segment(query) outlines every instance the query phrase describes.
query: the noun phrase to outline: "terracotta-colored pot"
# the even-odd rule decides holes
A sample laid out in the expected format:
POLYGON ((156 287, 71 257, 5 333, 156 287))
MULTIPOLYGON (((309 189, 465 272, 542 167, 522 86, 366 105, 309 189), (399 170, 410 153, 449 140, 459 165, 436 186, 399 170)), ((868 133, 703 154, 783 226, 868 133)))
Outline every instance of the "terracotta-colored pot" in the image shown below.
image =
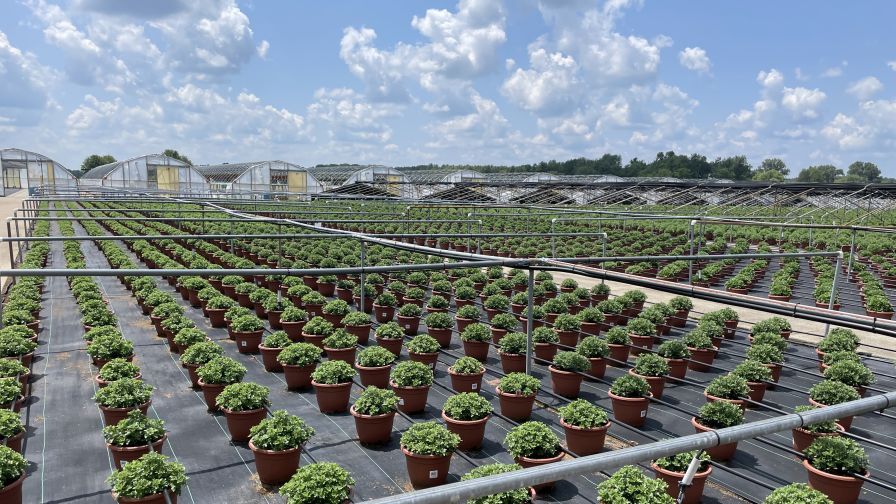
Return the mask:
POLYGON ((277 330, 283 329, 280 320, 283 311, 269 311, 267 314, 267 319, 272 329, 277 330))
POLYGON ((375 386, 382 389, 386 389, 389 385, 389 378, 392 367, 391 365, 376 367, 367 367, 361 366, 355 363, 355 368, 358 372, 362 385, 366 387, 375 386))
POLYGON ((182 364, 182 367, 188 371, 188 375, 191 381, 191 388, 200 388, 198 375, 195 370, 200 366, 193 364, 182 364))
MULTIPOLYGON (((117 446, 105 443, 112 456, 113 462, 116 468, 120 469, 125 463, 136 460, 145 454, 149 453, 151 448, 147 445, 124 447, 117 446)), ((159 439, 151 443, 153 452, 162 453, 167 436, 167 434, 163 434, 159 439)))
POLYGON ((294 448, 282 451, 265 450, 258 448, 250 441, 249 446, 253 453, 255 458, 255 464, 259 479, 263 483, 269 485, 278 485, 288 481, 299 468, 301 447, 294 448))
POLYGON ((316 364, 307 366, 299 366, 284 364, 282 364, 284 375, 288 390, 295 390, 306 389, 311 386, 311 375, 316 368, 316 364))
POLYGON ((650 402, 649 397, 635 398, 631 398, 618 396, 609 391, 608 394, 611 399, 614 418, 621 422, 628 424, 635 427, 641 427, 645 422, 650 402))
POLYGON ((549 363, 553 361, 553 359, 557 352, 557 346, 552 343, 533 343, 534 353, 536 358, 549 363))
POLYGON ((400 387, 390 380, 389 384, 399 399, 399 410, 405 413, 409 414, 421 412, 425 409, 429 391, 432 386, 416 387, 400 387))
POLYGON ((403 339, 399 338, 385 338, 375 337, 377 344, 378 345, 388 350, 398 357, 400 356, 403 343, 403 339))
POLYGON ((666 380, 666 376, 658 376, 660 377, 643 375, 635 373, 633 369, 629 369, 628 374, 642 378, 648 383, 652 396, 657 399, 663 398, 662 397, 666 380))
POLYGON ((367 325, 355 326, 345 326, 345 330, 351 334, 356 336, 359 344, 364 345, 368 344, 372 324, 365 324, 367 325))
POLYGON ((392 412, 380 415, 364 415, 357 412, 353 405, 350 409, 350 414, 354 417, 356 429, 359 439, 362 444, 384 444, 390 441, 393 427, 395 412, 392 412))
POLYGON ((384 323, 391 321, 395 315, 395 308, 387 306, 380 306, 374 303, 373 306, 374 312, 374 316, 377 322, 384 323))
POLYGON ((420 317, 418 316, 410 317, 406 317, 399 314, 397 317, 398 323, 403 330, 406 335, 416 335, 419 329, 420 317))
POLYGON ((408 475, 412 485, 416 489, 426 488, 444 484, 450 470, 451 454, 443 456, 415 455, 402 447, 400 447, 406 458, 408 475))
POLYGON ((741 408, 742 410, 746 408, 746 404, 744 400, 740 399, 730 399, 718 397, 713 395, 709 394, 704 390, 703 394, 707 402, 728 402, 733 404, 741 408))
POLYGON ((302 337, 306 343, 312 344, 322 349, 324 348, 323 341, 328 336, 320 335, 313 335, 303 332, 302 337))
POLYGON ((427 353, 418 353, 409 351, 408 354, 411 361, 419 362, 424 364, 434 371, 438 358, 439 352, 427 353))
MULTIPOLYGON (((148 401, 138 406, 127 408, 111 408, 100 405, 99 406, 104 418, 104 423, 106 426, 115 425, 126 418, 128 414, 131 410, 138 409, 145 415, 152 401, 151 399, 148 401)), ((17 404, 21 404, 22 401, 21 397, 17 404)), ((14 412, 19 410, 13 408, 14 412)))
POLYGON ((607 360, 603 358, 589 358, 590 366, 588 373, 591 376, 595 378, 601 378, 605 375, 607 364, 607 360))
POLYGON ((0 442, 3 442, 6 446, 15 451, 21 454, 22 450, 22 441, 24 437, 26 431, 22 431, 8 438, 0 438, 0 442))
POLYGON ((216 403, 217 396, 218 396, 228 384, 208 384, 200 379, 199 384, 202 390, 204 398, 206 402, 208 412, 215 412, 220 410, 216 403))
POLYGON ((234 331, 233 334, 235 340, 237 344, 237 349, 239 353, 247 354, 254 353, 258 353, 260 345, 262 341, 263 330, 257 330, 259 331, 241 332, 234 331))
POLYGON ((484 363, 487 359, 490 343, 486 341, 468 341, 464 340, 463 343, 464 352, 466 356, 472 357, 484 363))
POLYGON ((813 433, 801 428, 792 429, 792 443, 794 450, 802 452, 818 438, 823 437, 829 437, 838 436, 845 430, 839 425, 837 425, 837 432, 829 433, 813 433))
POLYGON ((667 358, 666 361, 669 366, 669 377, 681 379, 685 378, 688 367, 686 359, 671 359, 667 358))
MULTIPOLYGON (((748 395, 749 399, 756 402, 761 402, 763 399, 768 385, 764 382, 748 382, 748 386, 750 387, 750 392, 748 395)), ((751 404, 744 404, 748 407, 755 407, 751 404)))
MULTIPOLYGON (((0 503, 7 504, 21 504, 22 500, 22 484, 28 473, 23 473, 18 479, 8 484, 1 489, 0 490, 0 503)), ((176 504, 173 501, 172 504, 176 504)))
POLYGON ((267 347, 261 344, 258 348, 261 354, 263 366, 267 372, 282 372, 283 370, 282 366, 276 358, 283 349, 274 347, 267 347))
POLYGON ((323 413, 337 413, 347 411, 351 392, 352 382, 333 384, 326 384, 318 383, 312 380, 319 409, 323 413))
MULTIPOLYGON (((853 504, 858 501, 864 481, 861 479, 850 476, 845 476, 828 473, 815 468, 810 464, 808 460, 803 460, 802 463, 808 474, 808 483, 810 487, 824 493, 835 504, 853 504)), ((863 476, 867 477, 870 473, 866 472, 863 476)))
MULTIPOLYGON (((733 456, 737 448, 737 442, 712 447, 705 450, 709 455, 713 461, 727 461, 733 456)), ((709 432, 715 430, 700 424, 696 417, 691 417, 691 423, 697 433, 709 432)))
MULTIPOLYGON (((782 370, 782 364, 778 363, 771 364, 764 364, 771 371, 772 375, 771 381, 777 383, 780 378, 782 370)), ((771 389, 771 384, 767 386, 771 389)))
POLYGON ((496 390, 499 397, 499 402, 501 414, 515 421, 523 421, 530 418, 536 396, 536 394, 528 395, 522 395, 503 393, 499 386, 496 390))
POLYGON ((584 377, 582 374, 558 369, 552 365, 548 367, 551 375, 552 387, 554 393, 567 398, 577 398, 579 394, 582 381, 584 377))
POLYGON ((307 321, 289 322, 285 322, 281 321, 281 325, 283 329, 286 333, 290 340, 294 342, 298 342, 303 340, 302 336, 302 332, 305 325, 307 321))
POLYGON ((630 355, 639 355, 645 351, 642 349, 652 349, 654 342, 654 335, 643 336, 629 333, 629 336, 632 341, 632 346, 630 350, 630 355))
POLYGON ((568 331, 563 331, 555 330, 559 340, 559 344, 568 347, 574 347, 577 345, 579 338, 579 331, 572 330, 568 331))
POLYGON ((207 307, 206 311, 208 315, 210 325, 214 328, 221 328, 226 327, 226 322, 224 316, 227 310, 225 309, 208 309, 207 307))
POLYGON ((328 360, 341 360, 349 364, 354 364, 356 353, 356 347, 344 348, 337 349, 333 348, 329 348, 325 346, 324 348, 328 360))
POLYGON ((503 373, 520 372, 525 372, 525 366, 526 356, 523 354, 509 354, 498 352, 502 367, 503 373))
MULTIPOLYGON (((539 466, 561 461, 565 456, 564 452, 560 451, 560 453, 553 457, 541 459, 536 459, 525 457, 515 457, 515 462, 524 468, 539 466)), ((531 486, 537 492, 544 490, 548 490, 553 487, 555 482, 548 482, 541 484, 531 486)))
POLYGON ((451 382, 452 387, 457 393, 470 392, 474 392, 478 393, 481 387, 482 378, 485 372, 484 368, 481 372, 473 374, 462 374, 456 373, 449 367, 448 372, 451 382))
POLYGON ((244 442, 249 440, 249 433, 251 428, 259 423, 266 418, 267 411, 263 408, 244 411, 234 411, 221 408, 225 416, 229 432, 230 432, 232 441, 244 442))
POLYGON ((610 351, 608 365, 616 367, 625 367, 624 363, 627 362, 630 352, 630 347, 626 345, 614 344, 608 344, 610 351))
POLYGON ((688 368, 695 371, 704 372, 709 371, 718 350, 719 349, 715 347, 711 349, 698 349, 689 347, 691 354, 690 360, 688 362, 688 368))
POLYGON ((438 341, 442 348, 449 348, 452 336, 452 330, 449 328, 446 329, 428 328, 428 334, 438 341))
POLYGON ((565 431, 566 437, 566 441, 568 449, 580 456, 584 456, 598 453, 603 450, 607 432, 610 426, 610 421, 603 426, 592 428, 583 428, 569 424, 561 419, 560 422, 565 431))
MULTIPOLYGON (((712 466, 709 466, 706 471, 694 473, 692 484, 685 491, 681 504, 700 504, 706 481, 712 472, 712 466)), ((671 471, 662 468, 651 462, 651 466, 655 473, 657 478, 663 480, 667 485, 667 492, 673 499, 677 499, 679 494, 679 483, 683 478, 685 474, 671 471)))
POLYGON ((449 417, 443 411, 441 415, 446 424, 448 430, 460 436, 461 440, 458 449, 462 451, 468 451, 475 450, 481 447, 484 438, 486 425, 491 415, 489 415, 482 419, 469 421, 456 420, 449 417))

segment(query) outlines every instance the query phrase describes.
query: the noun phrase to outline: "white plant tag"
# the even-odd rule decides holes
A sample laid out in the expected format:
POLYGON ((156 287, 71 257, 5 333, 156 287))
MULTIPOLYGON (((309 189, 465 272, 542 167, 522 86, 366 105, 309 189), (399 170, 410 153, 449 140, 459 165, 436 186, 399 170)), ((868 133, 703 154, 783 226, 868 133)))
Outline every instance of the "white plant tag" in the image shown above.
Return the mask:
POLYGON ((430 471, 429 472, 429 477, 430 479, 434 479, 438 477, 438 470, 432 470, 430 471))

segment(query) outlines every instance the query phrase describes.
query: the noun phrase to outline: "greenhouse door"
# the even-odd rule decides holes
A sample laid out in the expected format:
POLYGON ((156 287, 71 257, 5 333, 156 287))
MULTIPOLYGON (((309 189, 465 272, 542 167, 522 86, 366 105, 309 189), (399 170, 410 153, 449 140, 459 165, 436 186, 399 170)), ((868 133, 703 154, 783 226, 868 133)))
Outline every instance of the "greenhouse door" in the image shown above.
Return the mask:
POLYGON ((6 168, 3 170, 4 180, 4 188, 10 188, 19 189, 22 187, 21 182, 21 170, 17 168, 6 168))
POLYGON ((180 188, 179 179, 179 167, 158 166, 157 171, 157 185, 159 190, 178 192, 180 188))
POLYGON ((291 193, 302 193, 307 192, 307 172, 289 171, 287 174, 287 190, 291 193))
POLYGON ((388 183, 387 187, 387 191, 391 194, 397 196, 401 196, 401 189, 399 184, 402 180, 402 175, 387 175, 386 178, 388 183))

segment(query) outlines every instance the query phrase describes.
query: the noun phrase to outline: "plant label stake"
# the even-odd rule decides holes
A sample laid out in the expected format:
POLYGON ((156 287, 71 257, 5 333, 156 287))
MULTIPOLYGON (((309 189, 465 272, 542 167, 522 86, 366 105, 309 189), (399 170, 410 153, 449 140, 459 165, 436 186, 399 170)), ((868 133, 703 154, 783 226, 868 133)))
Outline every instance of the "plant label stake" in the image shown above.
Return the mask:
POLYGON ((686 490, 692 485, 693 479, 700 465, 700 456, 703 450, 697 450, 688 467, 683 478, 679 483, 679 491, 676 503, 681 504, 683 501, 686 490))

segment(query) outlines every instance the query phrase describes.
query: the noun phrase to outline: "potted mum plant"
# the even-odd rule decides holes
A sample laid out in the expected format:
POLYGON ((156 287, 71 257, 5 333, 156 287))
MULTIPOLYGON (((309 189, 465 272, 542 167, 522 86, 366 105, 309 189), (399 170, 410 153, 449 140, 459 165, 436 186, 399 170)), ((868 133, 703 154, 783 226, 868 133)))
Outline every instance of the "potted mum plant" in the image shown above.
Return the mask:
POLYGON ((353 379, 355 373, 354 367, 342 360, 331 360, 322 363, 312 372, 311 376, 319 408, 322 413, 335 413, 347 411, 353 379))
POLYGON ((611 399, 614 417, 619 421, 637 427, 642 427, 646 419, 651 396, 649 383, 642 378, 632 375, 624 375, 613 381, 608 394, 611 399))
POLYGON ((95 366, 101 368, 109 361, 116 358, 121 358, 129 361, 133 359, 133 354, 134 348, 132 343, 128 340, 118 335, 112 334, 96 336, 88 345, 86 351, 91 357, 95 366))
POLYGON ((192 388, 199 388, 199 377, 196 371, 200 366, 215 358, 223 355, 223 349, 218 345, 210 340, 205 342, 199 343, 190 346, 181 356, 180 361, 183 368, 187 369, 191 382, 192 388))
POLYGON ((404 338, 404 332, 396 322, 391 321, 377 327, 374 335, 378 345, 383 347, 392 352, 396 357, 400 356, 402 346, 404 338))
POLYGON ((452 333, 452 328, 454 323, 449 314, 442 312, 434 312, 427 315, 424 320, 428 334, 437 340, 442 348, 446 348, 450 345, 452 333))
POLYGON ((864 481, 853 475, 857 474, 868 478, 869 474, 868 468, 869 461, 864 449, 854 440, 839 436, 817 438, 805 451, 805 458, 802 463, 808 474, 808 480, 809 486, 827 495, 834 504, 845 504, 857 502, 864 481))
POLYGON ((499 399, 499 403, 502 415, 516 421, 523 421, 528 419, 531 415, 537 392, 540 387, 540 381, 536 378, 520 372, 512 372, 501 378, 496 389, 499 399))
POLYGON ((365 313, 357 311, 351 311, 342 318, 340 322, 348 332, 356 336, 359 344, 366 345, 369 340, 371 326, 372 326, 369 315, 365 313))
POLYGON ((294 306, 288 307, 280 314, 280 324, 283 329, 292 342, 296 342, 300 341, 304 327, 308 320, 308 315, 306 311, 294 306))
POLYGON ((398 408, 403 412, 409 414, 422 412, 425 408, 429 391, 433 381, 433 373, 431 368, 423 363, 412 361, 404 361, 396 365, 392 371, 390 378, 390 385, 400 399, 398 408))
POLYGON ((306 323, 302 331, 302 336, 305 342, 312 344, 322 349, 323 349, 323 340, 331 334, 332 334, 335 329, 333 325, 322 317, 316 316, 306 323))
MULTIPOLYGON (((730 402, 717 401, 706 403, 700 408, 696 417, 692 417, 691 423, 697 433, 705 432, 740 425, 743 421, 744 413, 742 408, 730 402)), ((712 459, 716 461, 725 461, 730 459, 735 453, 737 446, 737 442, 712 447, 706 450, 712 459)))
POLYGON ((854 387, 861 397, 865 396, 866 387, 874 383, 876 379, 872 371, 862 363, 855 360, 844 360, 830 364, 824 371, 823 374, 826 380, 838 381, 847 385, 854 387))
POLYGON ((465 356, 458 359, 453 365, 448 368, 448 373, 451 381, 452 387, 456 392, 478 392, 481 388, 482 378, 485 372, 485 368, 480 361, 474 358, 465 356))
POLYGON ((400 307, 398 311, 398 322, 399 324, 407 335, 416 335, 419 329, 420 317, 422 310, 417 304, 405 304, 400 307))
POLYGON ((657 332, 655 324, 645 318, 635 318, 626 325, 626 329, 632 342, 631 345, 631 355, 639 355, 645 349, 651 349, 657 332))
POLYGON ((490 347, 491 334, 489 328, 485 324, 474 322, 467 325, 462 331, 460 335, 463 345, 465 355, 476 359, 483 362, 487 359, 488 352, 490 347))
POLYGON ((597 485, 599 501, 605 503, 638 503, 663 504, 675 504, 676 500, 669 495, 666 483, 660 479, 651 479, 644 475, 638 467, 629 465, 619 469, 609 478, 597 485))
POLYGON ((808 504, 833 504, 831 500, 824 494, 802 483, 792 483, 792 484, 777 488, 764 500, 762 504, 791 504, 795 503, 808 504))
MULTIPOLYGON (((683 478, 693 458, 698 455, 696 451, 689 451, 657 459, 652 462, 651 466, 658 479, 666 482, 668 495, 673 498, 677 498, 680 490, 679 483, 683 478)), ((706 481, 712 472, 711 459, 707 452, 700 451, 699 456, 700 463, 690 485, 685 491, 681 504, 700 504, 706 481)))
POLYGON ((591 455, 602 451, 610 424, 607 415, 603 410, 583 399, 578 399, 558 409, 561 425, 565 431, 567 445, 570 451, 580 456, 591 455))
POLYGON ((414 361, 422 363, 434 370, 438 357, 440 346, 437 340, 426 334, 422 334, 412 338, 406 345, 410 359, 414 361))
POLYGON ((532 338, 535 357, 544 361, 548 362, 552 361, 558 350, 556 344, 559 340, 557 334, 552 330, 546 327, 536 327, 532 332, 532 338))
POLYGON ((393 391, 375 386, 368 386, 360 395, 350 409, 350 413, 354 418, 359 440, 362 444, 382 444, 390 441, 395 413, 397 412, 399 398, 393 391))
POLYGON ((718 350, 713 344, 711 338, 699 329, 695 329, 684 335, 682 339, 690 353, 691 357, 687 364, 689 369, 695 371, 704 372, 709 371, 718 350))
MULTIPOLYGON (((810 388, 809 393, 809 402, 816 407, 831 406, 845 402, 857 400, 861 397, 855 389, 855 388, 840 382, 829 380, 823 380, 810 388)), ((853 416, 849 416, 838 419, 837 422, 844 430, 848 431, 852 424, 853 416)))
POLYGON ((783 357, 783 352, 775 346, 768 344, 753 344, 746 352, 747 359, 761 363, 767 367, 771 373, 771 382, 777 382, 780 378, 782 369, 783 357))
POLYGON ((609 347, 609 365, 616 367, 624 367, 628 359, 630 353, 632 341, 628 331, 623 327, 613 327, 607 332, 606 341, 609 347))
POLYGON ((375 386, 379 388, 384 389, 388 387, 389 377, 392 363, 396 360, 396 355, 384 348, 379 346, 373 346, 362 349, 358 354, 355 366, 360 376, 361 383, 366 387, 375 386))
POLYGON ((352 310, 348 303, 338 299, 327 302, 322 308, 322 317, 329 322, 336 328, 342 327, 342 319, 352 311, 352 310))
POLYGON ((669 373, 669 366, 664 358, 654 353, 643 353, 636 358, 635 366, 628 371, 631 375, 640 377, 648 382, 652 396, 657 399, 661 398, 663 394, 666 377, 669 373))
POLYGON ((449 472, 452 453, 456 450, 460 442, 460 438, 443 426, 433 421, 413 423, 401 436, 400 447, 406 458, 408 475, 412 485, 416 489, 426 488, 443 484, 446 480, 449 472))
POLYGON ((763 364, 757 361, 747 359, 733 369, 731 374, 737 376, 746 380, 749 388, 749 392, 748 396, 751 401, 761 402, 767 388, 767 383, 772 377, 771 370, 763 364))
POLYGON ((375 298, 373 303, 374 315, 377 321, 381 323, 385 323, 391 321, 395 315, 395 307, 397 303, 396 297, 391 292, 384 292, 375 298))
MULTIPOLYGON (((289 503, 342 504, 350 501, 350 497, 355 481, 348 472, 336 463, 326 462, 317 462, 302 467, 279 489, 279 493, 285 497, 289 503)), ((319 282, 319 288, 324 284, 319 282)))
POLYGON ((448 398, 443 406, 442 418, 446 423, 448 430, 460 436, 460 442, 457 448, 462 451, 468 451, 478 449, 482 444, 484 437, 486 424, 492 413, 492 408, 489 401, 475 392, 461 392, 448 398))
POLYGON ((467 326, 472 323, 480 321, 481 315, 479 309, 473 305, 467 305, 458 309, 455 318, 457 326, 457 330, 462 333, 467 326))
POLYGON ((322 344, 329 360, 341 360, 351 365, 355 362, 356 348, 358 343, 357 338, 354 334, 349 333, 344 329, 336 329, 333 333, 323 340, 322 344))
POLYGON ((250 429, 259 423, 265 418, 267 413, 266 409, 270 403, 268 398, 269 394, 268 388, 252 382, 239 382, 227 385, 216 398, 216 404, 224 413, 232 441, 242 442, 248 441, 250 429))
POLYGON ((26 470, 28 463, 22 455, 7 446, 0 446, 0 499, 11 504, 21 504, 22 500, 22 484, 26 476, 26 470))
MULTIPOLYGON (((511 429, 505 437, 504 444, 509 452, 514 458, 515 462, 524 468, 543 465, 560 461, 565 455, 561 448, 559 439, 547 425, 541 422, 533 421, 528 421, 511 429)), ((537 491, 552 488, 554 481, 532 486, 537 491)))
MULTIPOLYGON (((141 375, 139 367, 132 363, 120 358, 116 358, 109 361, 102 367, 99 373, 94 379, 100 389, 106 386, 111 382, 124 378, 131 378, 140 379, 141 375)), ((19 364, 15 361, 7 361, 9 362, 19 364)))
MULTIPOLYGON (((25 432, 25 427, 19 414, 15 411, 4 409, 0 409, 0 443, 21 454, 22 442, 25 432)), ((0 491, 1 496, 3 491, 0 491)))
POLYGON ((113 472, 108 479, 114 498, 120 503, 162 504, 166 502, 164 494, 167 493, 172 503, 176 502, 176 496, 187 480, 184 466, 176 462, 168 461, 167 457, 158 453, 147 453, 138 459, 128 463, 119 470, 113 472))
POLYGON ((502 337, 498 344, 498 353, 504 373, 521 372, 525 372, 525 365, 527 345, 527 335, 523 333, 513 332, 502 337))
POLYGON ((499 313, 491 319, 490 329, 492 336, 492 340, 496 345, 503 336, 517 328, 518 324, 517 318, 508 313, 499 313))
POLYGON ((577 398, 583 378, 583 373, 589 370, 591 366, 589 360, 582 355, 574 351, 561 351, 554 356, 553 363, 548 367, 551 375, 552 387, 555 394, 570 398, 577 398))
POLYGON ((667 340, 658 347, 656 354, 665 359, 669 369, 668 377, 681 379, 685 378, 688 367, 687 359, 690 357, 690 352, 684 342, 680 340, 667 340))
POLYGON ((221 328, 226 327, 226 322, 224 318, 226 311, 235 305, 234 301, 228 297, 223 295, 211 297, 207 302, 205 309, 208 316, 210 325, 214 328, 221 328))
POLYGON ((553 323, 553 330, 557 333, 559 344, 566 347, 575 347, 579 339, 579 332, 581 328, 581 324, 576 316, 567 313, 559 315, 553 323))
POLYGON ((293 343, 284 330, 278 330, 264 337, 259 349, 262 357, 262 362, 266 371, 271 372, 282 372, 283 368, 277 358, 281 350, 293 343))
MULTIPOLYGON (((528 488, 520 488, 468 500, 469 504, 531 504, 535 492, 528 488)), ((517 464, 509 464, 493 463, 476 467, 472 469, 466 474, 461 477, 461 481, 465 481, 477 478, 510 472, 522 468, 517 464)))
POLYGON ((279 410, 250 429, 249 447, 254 454, 257 473, 260 481, 265 484, 276 485, 286 482, 296 471, 299 466, 301 448, 315 433, 314 429, 307 425, 302 419, 283 410, 279 410))
POLYGON ((587 336, 580 341, 576 348, 576 352, 588 359, 589 363, 588 374, 595 378, 602 378, 605 373, 607 364, 606 357, 610 354, 610 349, 606 341, 595 336, 587 336))
POLYGON ((253 315, 246 315, 234 319, 231 323, 230 328, 237 345, 238 352, 246 354, 251 353, 257 353, 262 340, 262 337, 265 326, 262 320, 253 315))
POLYGON ((732 373, 714 378, 707 386, 704 391, 704 395, 707 401, 711 402, 718 401, 723 401, 730 402, 742 408, 746 407, 744 399, 749 395, 750 389, 746 379, 732 373))
MULTIPOLYGON (((131 410, 138 409, 145 415, 151 402, 153 387, 140 380, 132 378, 123 378, 109 383, 106 387, 99 389, 93 397, 103 414, 105 425, 114 425, 124 419, 131 410)), ((0 385, 9 381, 8 380, 0 381, 0 385)), ((19 387, 15 383, 17 392, 19 387)))
POLYGON ((125 419, 114 425, 109 425, 103 428, 103 435, 114 462, 116 468, 121 469, 125 463, 133 461, 150 452, 161 453, 167 436, 164 427, 164 422, 160 419, 151 419, 137 410, 131 410, 125 419))
MULTIPOLYGON (((844 429, 832 420, 802 426, 798 428, 792 429, 793 446, 795 450, 802 452, 816 439, 820 437, 827 437, 840 435, 844 429)), ((817 406, 807 405, 800 405, 795 408, 795 413, 801 413, 814 410, 817 406)))
POLYGON ((196 372, 199 378, 199 384, 202 389, 203 394, 209 412, 214 412, 218 411, 216 399, 226 386, 241 381, 247 371, 244 366, 232 358, 221 356, 213 359, 197 368, 196 372))

